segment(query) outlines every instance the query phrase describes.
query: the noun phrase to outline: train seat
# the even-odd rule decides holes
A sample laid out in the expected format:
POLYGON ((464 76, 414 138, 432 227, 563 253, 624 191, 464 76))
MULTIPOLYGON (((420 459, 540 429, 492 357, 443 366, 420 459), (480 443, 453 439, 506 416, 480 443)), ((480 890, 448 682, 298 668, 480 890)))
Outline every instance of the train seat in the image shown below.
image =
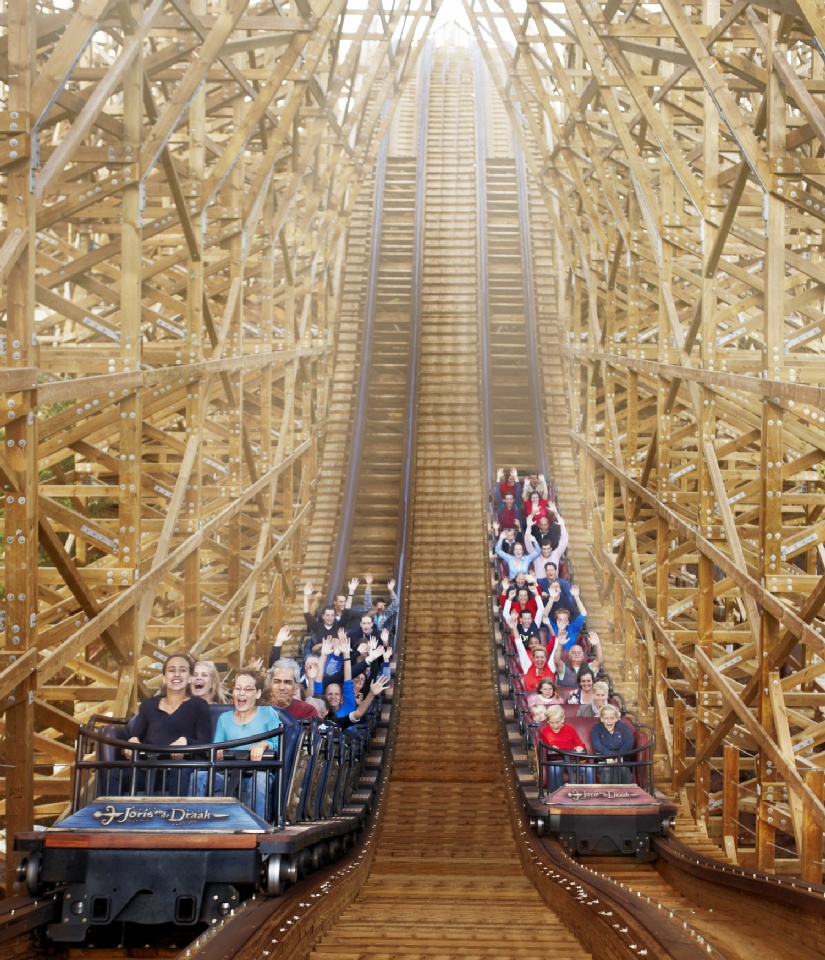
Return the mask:
POLYGON ((585 745, 587 753, 592 754, 593 750, 591 740, 591 733, 594 726, 598 720, 594 717, 581 717, 573 716, 566 719, 577 733, 582 741, 585 745))
POLYGON ((224 704, 215 703, 213 704, 209 704, 209 712, 212 737, 214 743, 214 738, 216 731, 218 720, 221 714, 230 711, 234 710, 234 705, 230 703, 224 704))
MULTIPOLYGON (((110 763, 123 759, 122 749, 114 745, 98 742, 96 747, 97 751, 97 759, 105 763, 110 763)), ((97 732, 109 738, 125 742, 128 740, 129 735, 127 725, 123 723, 115 724, 113 723, 97 728, 97 732)))
MULTIPOLYGON (((94 796, 116 795, 120 793, 121 775, 121 770, 109 765, 124 760, 122 748, 107 743, 97 742, 96 747, 96 758, 102 765, 96 770, 96 784, 94 790, 94 796)), ((97 732, 109 738, 120 741, 125 745, 129 735, 126 723, 110 723, 96 728, 97 732)))
MULTIPOLYGON (((644 764, 651 760, 650 749, 652 742, 649 730, 644 727, 637 727, 626 717, 621 718, 634 732, 634 744, 638 751, 633 759, 644 764)), ((643 765, 635 766, 633 780, 643 789, 652 792, 652 785, 650 781, 650 768, 643 765)))

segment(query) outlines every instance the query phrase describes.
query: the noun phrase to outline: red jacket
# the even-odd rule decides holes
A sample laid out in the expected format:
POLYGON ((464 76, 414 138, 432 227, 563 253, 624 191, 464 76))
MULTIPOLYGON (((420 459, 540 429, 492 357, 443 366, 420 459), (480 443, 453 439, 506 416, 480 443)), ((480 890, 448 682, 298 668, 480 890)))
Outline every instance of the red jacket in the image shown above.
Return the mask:
POLYGON ((512 528, 521 529, 521 512, 515 504, 512 508, 502 507, 499 516, 499 521, 502 529, 512 528))
POLYGON ((541 498, 534 511, 532 501, 528 501, 525 505, 526 514, 533 517, 533 522, 536 526, 539 520, 546 515, 549 519, 553 519, 553 514, 548 512, 548 508, 549 504, 548 500, 541 498))
POLYGON ((306 703, 300 699, 294 698, 287 709, 288 713, 297 719, 311 718, 318 716, 317 710, 313 705, 306 703))
POLYGON ((559 732, 555 733, 548 724, 542 728, 540 735, 541 739, 550 746, 558 748, 559 750, 572 751, 579 747, 586 749, 584 744, 571 724, 564 723, 559 732))
POLYGON ((502 502, 507 494, 511 494, 516 498, 519 491, 518 490, 517 483, 505 479, 499 482, 499 492, 502 502))
MULTIPOLYGON (((531 593, 526 605, 522 606, 517 600, 512 600, 510 608, 510 613, 520 617, 522 610, 529 610, 535 621, 537 615, 538 609, 536 596, 531 593)), ((508 597, 509 592, 500 594, 499 599, 499 606, 503 609, 508 597)))
POLYGON ((550 666, 549 661, 539 673, 534 663, 524 675, 525 687, 528 692, 536 689, 540 681, 545 678, 555 681, 555 672, 550 666))

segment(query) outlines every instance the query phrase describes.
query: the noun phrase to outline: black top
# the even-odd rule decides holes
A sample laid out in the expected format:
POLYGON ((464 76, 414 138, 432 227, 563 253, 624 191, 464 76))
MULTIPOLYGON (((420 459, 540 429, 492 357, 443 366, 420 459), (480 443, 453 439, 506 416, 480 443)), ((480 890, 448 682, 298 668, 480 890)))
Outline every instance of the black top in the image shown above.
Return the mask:
POLYGON ((142 743, 168 746, 181 737, 185 737, 188 744, 209 744, 212 740, 212 735, 208 703, 203 698, 193 697, 183 702, 174 713, 170 714, 160 710, 160 696, 155 696, 142 702, 132 725, 132 734, 142 743))
POLYGON ((522 640, 526 642, 531 636, 541 636, 539 629, 535 622, 531 622, 530 626, 526 630, 523 625, 519 620, 518 628, 518 632, 522 640))
POLYGON ((551 544, 553 550, 557 550, 561 537, 561 529, 558 523, 554 523, 549 526, 547 533, 542 534, 536 524, 532 529, 533 538, 540 548, 546 544, 551 544))
POLYGON ((345 630, 352 617, 352 611, 345 608, 340 617, 336 617, 331 626, 327 626, 322 619, 317 617, 310 613, 304 612, 305 620, 308 628, 313 635, 313 639, 316 644, 330 637, 337 637, 339 629, 344 628, 345 630))

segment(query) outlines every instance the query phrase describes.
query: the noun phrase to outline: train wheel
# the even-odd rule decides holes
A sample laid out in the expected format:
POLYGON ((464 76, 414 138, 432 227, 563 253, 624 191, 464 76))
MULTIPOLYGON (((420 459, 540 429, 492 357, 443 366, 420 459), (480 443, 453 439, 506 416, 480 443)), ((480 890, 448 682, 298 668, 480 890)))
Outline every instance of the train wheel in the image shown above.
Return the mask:
POLYGON ((263 879, 262 888, 268 896, 277 896, 283 893, 286 883, 295 883, 298 878, 298 865, 294 860, 290 860, 280 855, 272 855, 266 861, 263 868, 263 879))
POLYGON ((262 887, 265 893, 270 896, 277 896, 283 893, 285 887, 285 883, 281 878, 281 862, 282 858, 278 855, 273 855, 268 858, 264 865, 264 875, 262 887))
POLYGON ((41 855, 39 851, 32 851, 25 862, 24 870, 25 874, 24 878, 30 896, 35 897, 42 893, 42 887, 40 878, 41 868, 41 855))
POLYGON ((295 862, 297 870, 297 876, 302 879, 314 870, 313 861, 313 856, 309 850, 302 850, 297 856, 295 862))

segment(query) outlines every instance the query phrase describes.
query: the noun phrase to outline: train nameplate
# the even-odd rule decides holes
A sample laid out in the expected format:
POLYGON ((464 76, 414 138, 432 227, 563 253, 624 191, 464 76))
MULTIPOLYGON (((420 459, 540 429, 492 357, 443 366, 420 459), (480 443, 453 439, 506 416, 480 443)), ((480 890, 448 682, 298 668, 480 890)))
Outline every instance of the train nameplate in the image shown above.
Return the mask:
POLYGON ((92 815, 94 819, 99 821, 101 826, 106 827, 113 825, 118 826, 155 820, 176 825, 188 825, 208 823, 213 821, 230 819, 228 813, 217 813, 207 809, 193 809, 181 806, 158 806, 123 804, 125 805, 108 804, 101 810, 96 810, 92 815))
POLYGON ((138 797, 122 798, 102 797, 56 824, 56 829, 71 830, 105 830, 155 831, 169 829, 228 832, 249 831, 269 831, 270 826, 235 799, 208 799, 190 798, 173 800, 138 797))
POLYGON ((555 791, 549 801, 553 804, 568 804, 581 806, 610 804, 620 806, 636 806, 649 805, 653 799, 649 794, 636 784, 597 785, 581 784, 567 784, 555 791))
POLYGON ((629 790, 609 789, 608 788, 586 791, 574 788, 568 791, 567 796, 570 800, 576 801, 588 799, 593 800, 626 800, 634 798, 635 794, 629 790))

